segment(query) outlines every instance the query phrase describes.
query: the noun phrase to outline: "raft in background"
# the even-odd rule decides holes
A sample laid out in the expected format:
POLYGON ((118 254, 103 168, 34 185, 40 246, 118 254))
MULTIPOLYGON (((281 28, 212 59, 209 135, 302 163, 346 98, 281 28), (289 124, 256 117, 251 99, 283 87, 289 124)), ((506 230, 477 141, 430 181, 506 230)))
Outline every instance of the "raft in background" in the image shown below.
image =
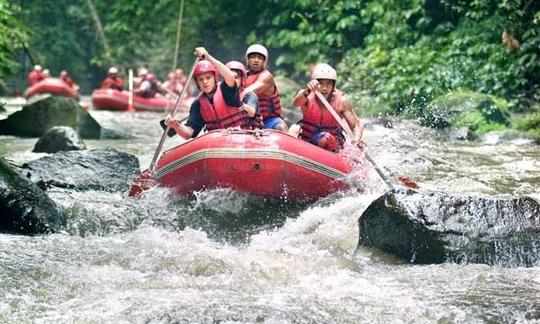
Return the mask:
POLYGON ((78 99, 78 92, 62 80, 58 78, 49 77, 40 81, 35 84, 27 89, 24 94, 24 98, 30 98, 33 96, 40 94, 47 94, 58 95, 74 99, 78 99))
MULTIPOLYGON (((238 130, 230 129, 212 131, 164 152, 156 164, 153 178, 159 185, 174 188, 175 192, 181 196, 190 196, 197 191, 216 188, 230 188, 236 191, 262 196, 290 200, 313 200, 349 187, 348 176, 359 163, 352 161, 343 154, 330 152, 280 131, 270 130, 238 130)), ((367 177, 367 172, 360 172, 363 180, 367 177)))
MULTIPOLYGON (((92 94, 92 104, 95 109, 102 110, 129 111, 129 91, 122 91, 111 89, 95 89, 92 94)), ((163 111, 172 109, 176 101, 176 99, 164 97, 145 98, 133 95, 133 109, 137 111, 163 111)), ((180 104, 180 111, 187 111, 194 99, 193 97, 187 97, 182 100, 180 104)))

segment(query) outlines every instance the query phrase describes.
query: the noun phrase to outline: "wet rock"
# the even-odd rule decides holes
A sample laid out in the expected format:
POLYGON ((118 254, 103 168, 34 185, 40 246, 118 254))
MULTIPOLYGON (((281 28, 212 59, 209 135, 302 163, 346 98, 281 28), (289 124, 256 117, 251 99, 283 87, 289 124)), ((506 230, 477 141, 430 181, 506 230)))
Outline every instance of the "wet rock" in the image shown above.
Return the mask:
POLYGON ((456 141, 457 140, 463 141, 468 140, 472 140, 476 138, 476 134, 467 127, 462 127, 453 130, 449 133, 448 137, 449 135, 450 140, 456 141))
POLYGON ((45 189, 52 186, 56 187, 67 188, 78 191, 95 190, 114 192, 126 192, 130 189, 131 183, 134 177, 139 174, 140 168, 138 158, 132 155, 112 149, 97 149, 86 151, 71 151, 61 152, 48 156, 23 164, 23 173, 39 186, 45 189))
POLYGON ((0 232, 8 233, 27 234, 38 234, 57 231, 64 222, 64 217, 55 203, 39 188, 29 180, 11 168, 4 159, 0 158, 0 232))
POLYGON ((474 131, 489 124, 494 128, 498 125, 503 128, 509 124, 510 119, 506 103, 493 97, 484 94, 471 92, 451 92, 437 98, 427 105, 427 106, 422 112, 421 120, 422 124, 428 126, 436 128, 444 128, 452 126, 461 127, 467 127, 474 131))
POLYGON ((295 123, 301 119, 301 115, 300 110, 292 106, 292 102, 297 93, 303 86, 291 79, 280 75, 281 76, 275 76, 275 82, 281 97, 281 103, 283 108, 282 112, 283 116, 289 125, 295 123))
POLYGON ((101 134, 101 126, 94 120, 90 114, 82 109, 75 100, 66 97, 58 96, 50 96, 31 104, 24 106, 22 110, 15 112, 6 119, 0 121, 0 134, 5 135, 11 135, 29 137, 39 137, 46 133, 49 129, 55 126, 67 126, 75 128, 82 138, 91 139, 99 139, 101 134))
POLYGON ((481 263, 511 267, 516 266, 540 266, 540 203, 532 198, 526 197, 510 199, 455 196, 443 193, 420 193, 412 191, 390 191, 377 199, 366 209, 359 219, 360 236, 359 245, 372 246, 405 259, 412 263, 440 263, 445 262, 470 263, 481 263))
POLYGON ((41 137, 37 142, 34 147, 33 152, 37 152, 54 153, 61 151, 82 150, 87 149, 85 144, 74 129, 70 127, 64 126, 58 126, 52 128, 41 137))

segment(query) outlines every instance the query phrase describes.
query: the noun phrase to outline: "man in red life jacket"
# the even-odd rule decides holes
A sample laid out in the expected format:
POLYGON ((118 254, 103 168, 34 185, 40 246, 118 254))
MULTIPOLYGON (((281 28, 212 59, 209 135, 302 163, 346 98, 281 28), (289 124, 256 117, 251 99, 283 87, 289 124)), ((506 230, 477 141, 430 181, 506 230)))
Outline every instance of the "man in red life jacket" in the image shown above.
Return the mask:
POLYGON ((268 56, 268 52, 266 48, 259 44, 255 44, 248 47, 246 54, 246 59, 248 70, 247 76, 244 82, 245 91, 248 92, 252 91, 258 96, 260 113, 263 119, 265 128, 287 131, 287 126, 281 114, 281 105, 279 93, 274 81, 273 76, 267 68, 268 56))
POLYGON ((152 73, 148 73, 145 77, 145 78, 140 85, 134 92, 135 95, 145 98, 154 98, 158 92, 159 87, 157 81, 152 73))
POLYGON ((197 98, 193 102, 190 108, 190 112, 186 124, 181 124, 170 116, 166 117, 165 124, 175 130, 177 134, 186 139, 196 137, 203 127, 210 131, 216 129, 223 129, 231 127, 239 127, 245 129, 251 129, 251 124, 248 115, 240 98, 240 92, 235 80, 235 73, 224 64, 210 55, 204 47, 199 47, 195 49, 195 55, 202 59, 196 64, 193 75, 198 88, 201 92, 197 98), (223 77, 223 82, 218 82, 220 73, 223 77))
POLYGON ((104 80, 101 85, 101 89, 112 89, 120 91, 123 91, 124 81, 122 78, 118 76, 118 69, 115 67, 110 67, 108 71, 108 75, 104 80))
POLYGON ((60 74, 59 78, 62 80, 69 86, 77 91, 79 90, 79 86, 76 84, 74 82, 71 78, 69 74, 66 70, 62 70, 60 73, 60 74))
POLYGON ((28 87, 30 87, 37 83, 38 82, 45 79, 45 75, 43 74, 42 67, 39 65, 34 65, 33 70, 28 74, 28 78, 27 83, 28 81, 28 87))
POLYGON ((252 128, 257 129, 265 128, 262 122, 262 117, 260 116, 258 102, 258 98, 256 94, 252 92, 244 92, 243 82, 247 74, 247 70, 243 64, 237 61, 230 61, 225 65, 235 73, 235 82, 240 92, 240 99, 242 100, 244 109, 250 118, 251 122, 252 128))
POLYGON ((342 129, 338 123, 313 92, 317 90, 323 95, 338 114, 345 119, 353 132, 353 136, 352 143, 358 145, 363 145, 363 128, 359 119, 353 109, 352 105, 342 92, 335 87, 337 79, 337 72, 329 65, 324 63, 316 65, 312 72, 312 77, 305 89, 300 90, 294 98, 293 104, 301 109, 303 117, 299 124, 291 127, 290 134, 294 136, 298 136, 302 139, 330 151, 337 152, 342 148, 345 140, 342 129))
POLYGON ((133 88, 135 89, 139 88, 142 83, 146 78, 146 77, 148 74, 148 70, 145 68, 140 68, 138 71, 137 78, 136 76, 133 80, 133 88))

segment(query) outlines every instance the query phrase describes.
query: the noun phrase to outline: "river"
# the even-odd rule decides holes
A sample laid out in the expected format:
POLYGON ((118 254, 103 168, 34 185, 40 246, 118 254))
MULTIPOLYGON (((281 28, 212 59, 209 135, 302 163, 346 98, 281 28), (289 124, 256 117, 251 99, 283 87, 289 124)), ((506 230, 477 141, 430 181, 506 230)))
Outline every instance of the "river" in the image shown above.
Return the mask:
MULTIPOLYGON (((75 192, 52 190, 49 194, 69 215, 69 222, 61 233, 34 237, 0 234, 0 323, 304 323, 415 322, 425 323, 540 322, 540 267, 508 268, 470 264, 410 265, 378 251, 362 248, 357 251, 358 233, 357 221, 362 212, 385 188, 381 181, 374 179, 368 195, 354 191, 338 193, 309 205, 282 204, 223 190, 202 192, 192 202, 176 198, 163 189, 153 190, 139 199, 99 191, 75 192), (241 220, 248 214, 259 221, 247 225, 241 220)), ((366 120, 369 150, 379 164, 396 175, 405 175, 418 182, 422 190, 442 191, 462 195, 515 197, 527 195, 540 199, 540 147, 521 139, 501 141, 495 134, 480 142, 448 142, 433 131, 410 121, 393 121, 393 128, 387 128, 373 120, 366 120)), ((89 149, 112 147, 139 156, 142 168, 149 165, 162 131, 156 122, 165 116, 158 113, 127 113, 90 111, 100 123, 131 135, 130 140, 85 140, 89 149)), ((44 155, 30 152, 37 139, 0 136, 0 154, 17 165, 44 155)), ((19 109, 20 101, 9 99, 9 112, 19 109)), ((166 141, 168 147, 179 143, 179 138, 166 141)))

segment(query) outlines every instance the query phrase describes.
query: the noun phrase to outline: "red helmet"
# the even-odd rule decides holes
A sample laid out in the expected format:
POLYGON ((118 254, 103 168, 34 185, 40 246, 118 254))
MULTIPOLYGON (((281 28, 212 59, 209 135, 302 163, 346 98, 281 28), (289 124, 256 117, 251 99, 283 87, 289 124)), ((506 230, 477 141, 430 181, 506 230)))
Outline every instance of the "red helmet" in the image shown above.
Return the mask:
POLYGON ((217 83, 219 75, 214 65, 208 61, 206 60, 200 60, 196 65, 194 70, 193 75, 194 78, 200 75, 209 72, 213 72, 217 83))
POLYGON ((246 68, 245 67, 241 62, 235 61, 231 61, 226 64, 226 65, 229 69, 233 70, 237 70, 241 71, 243 77, 244 76, 245 76, 247 72, 246 68))

